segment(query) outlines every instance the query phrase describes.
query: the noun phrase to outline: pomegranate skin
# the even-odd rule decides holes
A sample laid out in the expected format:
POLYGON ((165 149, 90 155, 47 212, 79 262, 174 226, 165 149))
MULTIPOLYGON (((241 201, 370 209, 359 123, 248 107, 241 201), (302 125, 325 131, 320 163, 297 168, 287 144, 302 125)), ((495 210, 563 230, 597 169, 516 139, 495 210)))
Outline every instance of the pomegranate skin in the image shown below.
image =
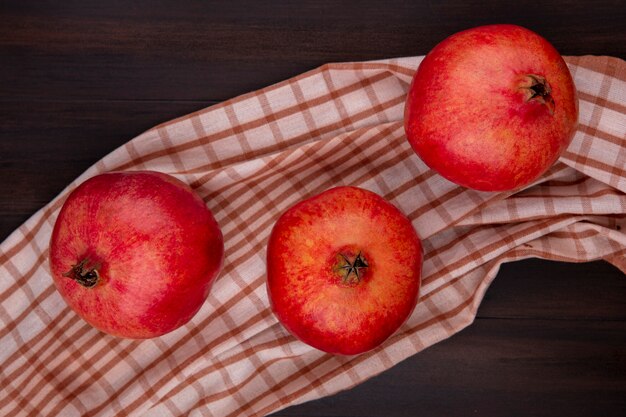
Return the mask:
POLYGON ((114 336, 136 339, 152 338, 173 331, 186 323, 198 312, 222 266, 224 253, 223 238, 219 226, 201 198, 186 184, 169 175, 151 171, 110 172, 95 176, 82 183, 69 195, 60 211, 51 236, 49 257, 51 273, 57 289, 69 306, 80 316, 95 328, 114 336))
POLYGON ((530 30, 514 25, 489 25, 466 30, 452 35, 437 45, 423 60, 413 78, 406 100, 404 122, 407 139, 418 156, 431 168, 450 181, 466 187, 484 191, 507 191, 519 189, 533 182, 551 166, 569 145, 576 130, 578 117, 578 100, 572 77, 561 55, 548 41, 530 30))
POLYGON ((396 332, 412 313, 418 301, 423 258, 421 242, 409 219, 388 201, 373 192, 356 187, 343 186, 333 188, 299 202, 284 212, 274 225, 267 245, 267 290, 272 310, 285 329, 301 341, 324 352, 341 355, 356 355, 376 348, 396 332))

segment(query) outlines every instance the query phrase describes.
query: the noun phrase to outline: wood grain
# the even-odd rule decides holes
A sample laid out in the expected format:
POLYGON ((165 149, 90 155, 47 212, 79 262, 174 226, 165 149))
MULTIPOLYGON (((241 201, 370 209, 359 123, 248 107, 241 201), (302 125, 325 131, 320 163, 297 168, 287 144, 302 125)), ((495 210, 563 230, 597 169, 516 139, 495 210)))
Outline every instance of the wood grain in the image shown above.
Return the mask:
POLYGON ((626 406, 625 386, 626 382, 626 324, 622 321, 572 321, 497 319, 487 320, 483 319, 454 336, 394 367, 377 377, 348 391, 278 412, 274 416, 384 416, 389 417, 412 416, 610 416, 621 417, 626 406))
POLYGON ((526 1, 506 2, 494 0, 478 1, 340 1, 321 0, 299 2, 281 1, 175 2, 153 1, 126 1, 3 2, 0 18, 0 52, 4 58, 0 70, 4 93, 10 97, 63 99, 80 98, 89 100, 118 99, 221 100, 274 83, 331 61, 365 60, 425 54, 438 42, 454 32, 473 26, 490 23, 517 23, 537 31, 548 39, 565 55, 604 54, 626 57, 625 11, 623 1, 572 2, 568 1, 526 1))
POLYGON ((216 103, 208 101, 137 101, 115 100, 94 101, 76 100, 38 100, 20 99, 0 101, 0 174, 0 241, 4 240, 8 235, 31 215, 46 204, 84 171, 104 156, 132 138, 157 124, 216 103))

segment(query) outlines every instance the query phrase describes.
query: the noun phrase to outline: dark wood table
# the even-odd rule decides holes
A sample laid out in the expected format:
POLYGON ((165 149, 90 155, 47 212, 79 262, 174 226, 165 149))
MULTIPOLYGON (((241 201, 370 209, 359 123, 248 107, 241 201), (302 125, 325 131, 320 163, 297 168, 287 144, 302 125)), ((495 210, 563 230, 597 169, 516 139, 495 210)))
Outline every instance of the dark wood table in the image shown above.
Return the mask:
MULTIPOLYGON (((2 1, 0 7, 0 241, 92 164, 118 146, 156 124, 295 75, 330 61, 351 61, 426 54, 438 41, 459 30, 481 24, 506 22, 523 25, 544 35, 565 55, 603 54, 626 58, 626 1, 617 1, 445 1, 321 1, 236 1, 214 2, 186 1, 64 1, 60 2, 2 1)), ((474 325, 351 390, 276 413, 280 416, 626 416, 626 279, 620 271, 603 261, 574 265, 530 259, 505 265, 488 291, 474 325)))

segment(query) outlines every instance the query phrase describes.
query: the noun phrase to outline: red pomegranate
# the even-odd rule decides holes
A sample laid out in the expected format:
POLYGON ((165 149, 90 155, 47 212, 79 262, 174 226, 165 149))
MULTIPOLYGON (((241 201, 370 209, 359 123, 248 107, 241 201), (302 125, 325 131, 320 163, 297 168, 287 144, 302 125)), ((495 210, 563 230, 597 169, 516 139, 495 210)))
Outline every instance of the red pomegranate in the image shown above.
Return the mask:
POLYGON ((56 287, 69 306, 92 326, 112 335, 128 338, 150 338, 168 333, 188 322, 202 306, 222 265, 224 249, 221 231, 213 216, 202 200, 190 187, 173 177, 162 173, 145 171, 107 173, 92 177, 80 185, 68 196, 55 223, 50 244, 50 268, 56 287))
POLYGON ((578 105, 575 87, 570 73, 562 57, 548 41, 530 30, 514 25, 489 25, 466 30, 450 36, 439 44, 425 57, 415 74, 406 100, 404 124, 408 140, 419 157, 430 167, 446 178, 463 186, 485 191, 505 191, 519 189, 533 182, 555 162, 572 140, 577 125, 578 105))
POLYGON ((285 212, 275 224, 269 240, 267 252, 267 288, 273 311, 285 328, 302 341, 320 350, 335 354, 354 355, 373 349, 381 344, 405 322, 417 303, 422 263, 422 249, 420 241, 410 221, 393 205, 373 192, 354 187, 337 187, 300 202, 285 212))

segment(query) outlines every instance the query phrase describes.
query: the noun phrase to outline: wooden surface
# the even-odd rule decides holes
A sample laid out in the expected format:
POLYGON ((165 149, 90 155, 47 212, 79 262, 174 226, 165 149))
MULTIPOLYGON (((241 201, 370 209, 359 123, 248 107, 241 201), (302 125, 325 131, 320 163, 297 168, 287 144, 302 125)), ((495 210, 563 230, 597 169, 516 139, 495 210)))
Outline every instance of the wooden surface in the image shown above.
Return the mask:
MULTIPOLYGON (((566 0, 537 2, 467 1, 372 1, 336 2, 320 0, 307 2, 249 1, 206 2, 194 1, 129 1, 0 2, 0 241, 88 167, 121 144, 154 125, 248 91, 260 88, 329 62, 422 55, 449 34, 468 27, 490 23, 518 23, 543 34, 565 55, 603 54, 626 58, 626 1, 571 2, 566 0)), ((351 390, 278 412, 276 416, 622 416, 626 414, 626 276, 603 261, 579 265, 530 260, 505 265, 488 291, 474 325, 351 390)))

